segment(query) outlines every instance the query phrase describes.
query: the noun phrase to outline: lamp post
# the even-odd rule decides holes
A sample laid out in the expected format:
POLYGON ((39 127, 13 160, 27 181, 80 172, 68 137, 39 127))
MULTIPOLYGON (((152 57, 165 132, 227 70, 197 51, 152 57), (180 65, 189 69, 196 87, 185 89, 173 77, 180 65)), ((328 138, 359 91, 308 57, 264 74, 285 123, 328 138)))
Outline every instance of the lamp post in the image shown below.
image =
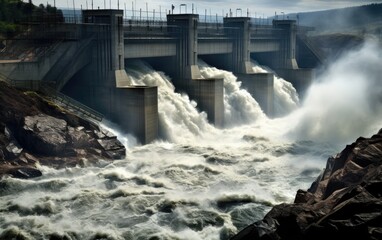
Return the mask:
POLYGON ((187 5, 185 4, 180 4, 179 8, 180 10, 180 14, 181 12, 182 7, 185 7, 185 13, 187 13, 187 5))
POLYGON ((236 18, 238 16, 237 12, 240 11, 240 16, 242 16, 242 9, 241 8, 237 8, 236 11, 236 18))

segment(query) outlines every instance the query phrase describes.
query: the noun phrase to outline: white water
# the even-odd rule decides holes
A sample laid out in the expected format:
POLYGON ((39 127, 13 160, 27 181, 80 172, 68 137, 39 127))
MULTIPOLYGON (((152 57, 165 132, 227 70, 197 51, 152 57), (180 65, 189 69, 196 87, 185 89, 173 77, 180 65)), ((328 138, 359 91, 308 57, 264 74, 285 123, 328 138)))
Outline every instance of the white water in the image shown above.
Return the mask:
POLYGON ((69 239, 164 239, 226 239, 233 233, 256 220, 262 218, 271 205, 283 202, 291 202, 297 188, 307 188, 325 165, 326 158, 340 149, 333 149, 332 139, 339 140, 341 145, 347 143, 341 140, 353 140, 360 135, 370 135, 381 122, 381 80, 376 76, 382 76, 379 65, 382 59, 380 49, 368 46, 345 59, 337 62, 311 91, 302 107, 286 117, 273 120, 261 117, 244 125, 218 130, 207 123, 204 113, 197 112, 187 97, 174 93, 168 78, 147 68, 132 69, 128 72, 135 77, 134 83, 153 83, 165 86, 166 92, 159 89, 160 117, 167 132, 163 133, 171 141, 160 141, 144 146, 129 146, 126 159, 111 163, 102 161, 96 166, 55 170, 41 166, 44 177, 28 180, 7 178, 0 180, 0 238, 16 236, 28 239, 48 239, 53 236, 69 239), (322 129, 311 133, 317 123, 322 129), (320 143, 327 139, 330 144, 320 143))
POLYGON ((253 61, 252 64, 252 68, 255 73, 274 73, 274 117, 281 117, 287 115, 295 110, 299 107, 299 97, 295 89, 291 83, 279 77, 271 70, 265 67, 260 66, 258 63, 253 61))
POLYGON ((162 72, 157 72, 141 61, 133 62, 133 66, 126 71, 130 77, 132 85, 139 85, 158 86, 158 108, 160 123, 159 128, 161 137, 172 142, 186 142, 191 138, 197 136, 201 137, 203 133, 213 131, 213 127, 207 122, 207 114, 198 112, 196 108, 198 104, 194 101, 191 101, 187 95, 178 93, 175 92, 175 88, 166 75, 162 72))
POLYGON ((265 116, 256 100, 245 90, 240 88, 241 82, 237 82, 237 77, 233 75, 233 73, 215 68, 216 67, 211 67, 199 59, 199 65, 201 73, 204 78, 224 78, 224 112, 225 126, 230 127, 239 125, 246 124, 265 118, 265 116))
POLYGON ((342 143, 353 141, 356 137, 367 134, 375 133, 382 125, 382 58, 381 44, 369 40, 360 50, 350 52, 334 63, 330 65, 328 69, 317 81, 311 88, 302 106, 296 113, 289 117, 286 121, 293 122, 294 127, 291 128, 290 135, 296 138, 308 139, 321 142, 342 143))

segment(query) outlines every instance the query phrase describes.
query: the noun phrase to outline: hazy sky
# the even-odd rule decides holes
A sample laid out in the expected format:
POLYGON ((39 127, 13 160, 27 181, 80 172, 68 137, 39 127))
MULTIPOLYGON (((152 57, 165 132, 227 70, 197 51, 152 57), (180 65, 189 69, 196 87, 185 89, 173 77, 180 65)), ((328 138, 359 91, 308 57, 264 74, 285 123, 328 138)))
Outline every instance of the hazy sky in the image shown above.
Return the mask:
MULTIPOLYGON (((125 8, 129 11, 131 11, 132 7, 139 10, 141 8, 144 12, 146 9, 146 3, 150 12, 154 9, 158 13, 160 8, 162 12, 170 10, 172 3, 175 7, 174 13, 179 13, 180 9, 184 13, 186 9, 185 3, 186 4, 188 13, 192 13, 192 3, 194 6, 194 12, 203 15, 206 10, 213 15, 218 14, 218 15, 227 14, 230 8, 234 15, 236 14, 245 16, 248 8, 251 17, 258 16, 273 16, 277 11, 277 14, 286 13, 284 14, 291 13, 322 10, 329 9, 363 5, 373 3, 382 3, 382 0, 376 0, 372 1, 366 0, 195 0, 191 1, 183 0, 172 0, 168 1, 164 0, 119 0, 120 10, 125 8)), ((73 8, 73 1, 76 9, 80 9, 81 7, 85 10, 87 5, 90 10, 92 1, 92 0, 55 0, 56 6, 60 8, 73 8)), ((111 7, 116 9, 118 4, 118 0, 93 0, 94 10, 99 7, 103 9, 105 4, 107 9, 111 7)), ((33 0, 34 5, 42 3, 45 5, 48 3, 53 6, 54 0, 41 1, 33 0)))

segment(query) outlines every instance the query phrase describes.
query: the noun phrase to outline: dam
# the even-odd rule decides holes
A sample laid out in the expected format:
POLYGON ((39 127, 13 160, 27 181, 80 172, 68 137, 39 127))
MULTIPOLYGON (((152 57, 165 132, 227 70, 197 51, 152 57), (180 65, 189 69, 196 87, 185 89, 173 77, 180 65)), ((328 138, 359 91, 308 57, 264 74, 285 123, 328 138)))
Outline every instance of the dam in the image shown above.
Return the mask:
MULTIPOLYGON (((2 60, 0 64, 0 75, 17 87, 40 91, 65 98, 75 106, 98 119, 104 117, 119 125, 122 130, 135 136, 143 144, 151 142, 158 137, 158 86, 131 85, 125 69, 132 60, 143 59, 156 69, 164 72, 170 76, 177 91, 186 93, 198 103, 199 110, 206 112, 210 122, 218 127, 224 127, 223 79, 202 78, 197 62, 199 58, 211 65, 234 73, 243 86, 258 102, 266 115, 273 116, 273 73, 254 73, 251 67, 251 59, 272 69, 280 76, 291 82, 302 96, 313 79, 314 69, 321 63, 321 59, 306 39, 305 34, 310 29, 298 26, 294 20, 274 20, 271 25, 257 25, 248 17, 224 17, 222 23, 202 22, 198 14, 167 14, 167 21, 156 21, 123 19, 123 10, 82 10, 82 21, 73 23, 30 23, 28 27, 30 34, 24 37, 31 42, 44 42, 41 52, 34 51, 34 57, 28 60, 25 56, 21 61, 2 60)), ((21 39, 12 39, 16 42, 21 39)))

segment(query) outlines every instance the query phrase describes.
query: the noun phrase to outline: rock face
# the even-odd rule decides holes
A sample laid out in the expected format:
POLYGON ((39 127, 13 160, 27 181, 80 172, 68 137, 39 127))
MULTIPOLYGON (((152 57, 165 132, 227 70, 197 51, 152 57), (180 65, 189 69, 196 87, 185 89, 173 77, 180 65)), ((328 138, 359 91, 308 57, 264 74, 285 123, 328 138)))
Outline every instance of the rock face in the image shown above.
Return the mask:
POLYGON ((322 173, 307 191, 298 190, 294 204, 282 204, 274 207, 263 219, 249 226, 236 235, 232 240, 260 239, 333 239, 382 239, 382 128, 379 133, 370 138, 360 138, 354 143, 348 146, 337 156, 329 158, 325 169, 322 173))
POLYGON ((63 167, 69 167, 97 161, 100 159, 110 160, 117 159, 121 159, 125 157, 125 147, 110 133, 104 130, 100 129, 97 125, 76 116, 52 104, 33 92, 23 93, 0 81, 0 176, 7 175, 20 178, 28 178, 41 176, 41 172, 36 168, 36 164, 40 164, 58 168, 63 167))

